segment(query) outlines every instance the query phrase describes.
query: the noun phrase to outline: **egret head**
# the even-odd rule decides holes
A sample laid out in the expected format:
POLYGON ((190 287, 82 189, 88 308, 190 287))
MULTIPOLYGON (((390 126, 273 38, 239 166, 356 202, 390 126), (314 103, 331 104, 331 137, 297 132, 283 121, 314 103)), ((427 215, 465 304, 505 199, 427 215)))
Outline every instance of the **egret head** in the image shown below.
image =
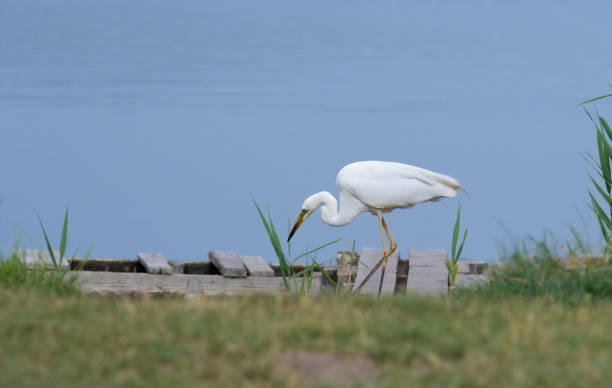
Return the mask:
POLYGON ((300 226, 316 209, 320 203, 314 200, 313 195, 304 201, 301 211, 288 237, 287 241, 289 241, 300 226))

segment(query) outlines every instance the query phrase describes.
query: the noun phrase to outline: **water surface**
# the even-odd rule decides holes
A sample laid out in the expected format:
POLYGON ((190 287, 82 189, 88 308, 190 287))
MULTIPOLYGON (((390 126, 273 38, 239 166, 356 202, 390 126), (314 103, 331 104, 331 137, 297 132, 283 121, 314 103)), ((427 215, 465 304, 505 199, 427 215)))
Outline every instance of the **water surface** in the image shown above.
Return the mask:
MULTIPOLYGON (((0 245, 5 252, 14 243, 14 229, 24 232, 24 245, 41 246, 36 209, 56 237, 66 204, 71 206, 71 245, 95 243, 94 256, 132 257, 139 251, 163 252, 168 258, 203 258, 211 248, 274 257, 252 202, 270 205, 280 230, 285 231, 287 216, 295 217, 305 196, 323 189, 336 194, 335 175, 342 166, 356 160, 391 160, 414 164, 457 177, 472 195, 464 197, 464 223, 471 229, 464 255, 483 259, 496 257, 496 241, 506 236, 500 224, 517 235, 540 234, 544 227, 564 237, 572 224, 597 237, 586 207, 587 166, 578 153, 594 149, 593 130, 577 103, 606 91, 610 77, 612 25, 609 21, 611 2, 519 2, 512 4, 478 1, 439 1, 426 4, 316 1, 300 4, 281 2, 212 2, 112 1, 4 1, 0 5, 0 211, 0 245)), ((448 248, 457 201, 449 200, 390 214, 387 220, 405 258, 409 248, 448 248)), ((380 245, 376 218, 364 214, 350 225, 339 229, 328 227, 313 216, 296 235, 294 250, 340 237, 361 247, 380 245)), ((610 113, 609 104, 600 103, 600 112, 610 113)))

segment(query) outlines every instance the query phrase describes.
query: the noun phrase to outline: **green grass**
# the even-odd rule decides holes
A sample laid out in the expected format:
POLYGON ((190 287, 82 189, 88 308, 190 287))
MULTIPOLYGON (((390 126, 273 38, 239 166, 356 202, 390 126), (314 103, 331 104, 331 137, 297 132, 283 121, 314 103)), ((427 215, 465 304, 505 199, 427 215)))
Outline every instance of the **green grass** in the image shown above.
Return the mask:
POLYGON ((515 244, 513 248, 505 254, 502 260, 503 265, 493 269, 490 273, 491 284, 474 291, 462 291, 463 295, 469 297, 476 296, 491 300, 501 300, 512 297, 524 299, 543 298, 564 304, 577 305, 585 303, 598 303, 603 301, 612 302, 612 261, 606 256, 588 259, 564 258, 545 241, 532 240, 530 244, 515 244))
POLYGON ((446 386, 485 387, 548 386, 553 387, 606 386, 612 378, 612 302, 571 307, 536 298, 528 300, 509 298, 494 303, 482 298, 384 298, 379 301, 362 297, 297 297, 289 295, 206 298, 185 301, 173 299, 151 300, 109 299, 73 296, 59 298, 32 291, 0 289, 0 386, 112 386, 121 387, 156 386, 306 386, 312 376, 278 372, 275 368, 284 357, 296 351, 310 351, 351 359, 358 357, 374 361, 376 373, 358 384, 365 386, 446 386))
POLYGON ((5 258, 0 253, 0 287, 12 289, 17 289, 36 290, 53 294, 62 295, 69 295, 78 293, 78 288, 75 282, 75 277, 70 275, 66 276, 63 271, 47 271, 46 266, 40 265, 31 270, 27 270, 25 265, 14 251, 11 255, 5 258))

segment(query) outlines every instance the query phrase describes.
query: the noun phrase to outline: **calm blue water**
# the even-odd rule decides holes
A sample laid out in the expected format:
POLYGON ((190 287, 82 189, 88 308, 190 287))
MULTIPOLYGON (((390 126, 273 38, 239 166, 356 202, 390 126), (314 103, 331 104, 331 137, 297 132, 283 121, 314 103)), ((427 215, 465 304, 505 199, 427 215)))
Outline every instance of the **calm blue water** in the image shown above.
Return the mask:
MULTIPOLYGON (((95 244, 94 256, 132 257, 139 251, 160 251, 170 258, 204 258, 211 248, 274 257, 252 202, 270 205, 280 231, 285 231, 287 216, 296 217, 304 197, 321 189, 336 193, 335 175, 342 166, 356 160, 393 160, 417 165, 457 177, 472 195, 464 197, 464 223, 470 230, 464 256, 485 259, 497 257, 497 241, 506 238, 505 228, 516 235, 541 234, 544 227, 563 237, 572 224, 598 239, 586 206, 587 166, 578 153, 594 149, 593 130, 577 103, 605 92, 612 77, 612 2, 543 2, 437 1, 419 5, 406 2, 271 2, 129 1, 0 1, 0 247, 6 252, 15 241, 15 229, 25 246, 42 246, 36 210, 57 238, 65 205, 71 209, 70 246, 95 244)), ((409 248, 449 248, 457 201, 448 200, 390 214, 387 220, 405 258, 409 248)), ((378 226, 373 216, 363 215, 350 225, 336 230, 312 217, 295 236, 294 251, 343 236, 349 246, 355 238, 358 246, 379 246, 378 226)), ((601 102, 598 110, 612 118, 611 102, 601 102)), ((318 258, 332 256, 332 248, 318 258)))

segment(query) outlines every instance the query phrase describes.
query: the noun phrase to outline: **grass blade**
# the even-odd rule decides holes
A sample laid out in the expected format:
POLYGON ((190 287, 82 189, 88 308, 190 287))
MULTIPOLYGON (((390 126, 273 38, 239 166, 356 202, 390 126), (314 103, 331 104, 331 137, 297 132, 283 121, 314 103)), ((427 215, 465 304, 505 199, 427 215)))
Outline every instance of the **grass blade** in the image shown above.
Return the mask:
MULTIPOLYGON (((606 226, 602 220, 598 215, 597 217, 598 223, 599 223, 602 234, 606 243, 606 246, 608 243, 608 230, 606 226)), ((597 214, 594 208, 591 205, 591 209, 597 216, 597 214)))
POLYGON ((66 248, 67 240, 68 218, 69 212, 67 207, 66 209, 62 232, 60 243, 60 251, 59 260, 60 266, 61 266, 64 256, 66 248))
POLYGON ((294 259, 294 261, 311 254, 319 250, 334 244, 342 240, 342 238, 338 238, 340 239, 337 239, 328 243, 322 245, 316 248, 306 252, 298 256, 294 259))
POLYGON ((289 271, 285 256, 280 245, 277 234, 273 228, 273 224, 269 224, 260 208, 258 204, 254 201, 256 207, 269 238, 277 256, 279 260, 279 267, 280 267, 284 285, 286 290, 290 290, 290 285, 288 281, 289 271))
POLYGON ((604 200, 607 202, 609 207, 612 207, 612 198, 609 193, 606 192, 594 179, 591 175, 592 174, 588 174, 589 177, 595 187, 604 200))
POLYGON ((299 277, 303 276, 310 270, 310 266, 307 267, 300 271, 295 273, 294 275, 295 277, 299 277))
POLYGON ((313 262, 316 266, 327 279, 334 288, 338 285, 337 284, 329 275, 317 261, 313 258, 312 260, 313 262))
POLYGON ((610 219, 606 213, 601 207, 595 199, 590 191, 588 191, 589 196, 592 202, 593 207, 595 210, 595 212, 599 219, 604 222, 608 230, 610 230, 612 225, 610 219))
POLYGON ((461 255, 464 245, 468 232, 467 228, 464 233, 462 241, 458 250, 456 258, 453 260, 453 264, 456 265, 461 255))
POLYGON ((307 293, 310 294, 314 270, 314 266, 312 264, 310 267, 310 270, 308 274, 307 285, 307 293))
POLYGON ((452 242, 452 254, 451 256, 454 262, 455 259, 456 249, 460 225, 460 221, 461 203, 459 203, 458 207, 456 220, 453 231, 452 242))
POLYGON ((612 97, 612 94, 605 94, 607 95, 600 96, 583 102, 578 105, 584 105, 593 102, 610 97, 612 97))
POLYGON ((610 157, 612 154, 612 150, 610 150, 610 147, 606 140, 602 131, 598 129, 597 132, 597 143, 600 162, 601 170, 603 176, 607 191, 610 192, 611 190, 611 185, 610 183, 612 180, 610 168, 610 157))
POLYGON ((606 120, 603 117, 599 116, 598 117, 600 125, 605 131, 608 137, 608 139, 612 140, 612 131, 606 120))
POLYGON ((445 261, 445 265, 447 269, 447 270, 449 273, 449 275, 452 271, 451 263, 447 260, 445 261))
POLYGON ((305 294, 306 276, 305 274, 303 277, 302 275, 301 282, 300 291, 301 295, 303 295, 305 294))
POLYGON ((42 230, 44 235, 45 240, 51 259, 54 266, 55 270, 59 269, 56 259, 45 229, 39 214, 37 212, 37 216, 42 230))

